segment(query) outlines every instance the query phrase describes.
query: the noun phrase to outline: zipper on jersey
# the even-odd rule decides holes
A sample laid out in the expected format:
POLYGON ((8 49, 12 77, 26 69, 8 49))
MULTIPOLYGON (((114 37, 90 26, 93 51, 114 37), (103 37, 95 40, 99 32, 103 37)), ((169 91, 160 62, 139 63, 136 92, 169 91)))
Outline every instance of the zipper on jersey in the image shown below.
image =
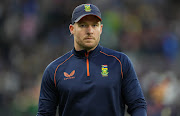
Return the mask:
POLYGON ((87 52, 86 54, 85 52, 86 60, 87 72, 87 76, 90 76, 89 67, 89 62, 88 55, 89 57, 89 52, 87 52))

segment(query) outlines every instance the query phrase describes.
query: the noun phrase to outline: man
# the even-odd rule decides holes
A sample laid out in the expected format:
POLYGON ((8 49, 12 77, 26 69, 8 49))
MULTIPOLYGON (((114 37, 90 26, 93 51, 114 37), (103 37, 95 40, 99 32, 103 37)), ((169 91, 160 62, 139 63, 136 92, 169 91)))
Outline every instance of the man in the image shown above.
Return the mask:
POLYGON ((42 81, 40 94, 39 101, 39 106, 37 116, 55 116, 57 107, 58 105, 59 111, 59 116, 124 116, 125 104, 128 106, 128 113, 132 116, 146 116, 146 104, 140 85, 132 64, 129 59, 125 54, 112 50, 103 47, 99 45, 100 37, 102 30, 103 26, 101 23, 101 14, 99 10, 95 5, 91 4, 83 4, 76 7, 72 14, 72 23, 69 27, 71 33, 74 37, 74 49, 63 56, 57 59, 50 64, 49 64, 44 73, 42 81))

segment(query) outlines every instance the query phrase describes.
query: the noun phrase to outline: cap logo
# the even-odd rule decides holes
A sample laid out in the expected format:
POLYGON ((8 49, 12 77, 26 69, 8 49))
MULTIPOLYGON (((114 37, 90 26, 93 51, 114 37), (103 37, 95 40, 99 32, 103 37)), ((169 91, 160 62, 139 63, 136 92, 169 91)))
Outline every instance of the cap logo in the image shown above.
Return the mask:
POLYGON ((91 12, 92 9, 90 8, 90 4, 86 4, 84 5, 85 9, 83 9, 87 12, 91 12))

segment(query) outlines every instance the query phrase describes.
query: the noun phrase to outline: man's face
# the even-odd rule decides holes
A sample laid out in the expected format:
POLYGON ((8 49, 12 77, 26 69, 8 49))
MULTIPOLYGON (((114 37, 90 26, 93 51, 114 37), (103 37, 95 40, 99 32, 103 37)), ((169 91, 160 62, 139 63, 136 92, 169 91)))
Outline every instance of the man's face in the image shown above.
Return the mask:
POLYGON ((77 51, 85 49, 83 50, 85 50, 89 51, 95 49, 98 44, 100 40, 100 36, 102 32, 102 28, 103 26, 100 22, 100 21, 97 17, 92 15, 89 15, 82 18, 82 19, 73 25, 70 25, 69 28, 72 35, 73 33, 74 37, 74 46, 77 51))

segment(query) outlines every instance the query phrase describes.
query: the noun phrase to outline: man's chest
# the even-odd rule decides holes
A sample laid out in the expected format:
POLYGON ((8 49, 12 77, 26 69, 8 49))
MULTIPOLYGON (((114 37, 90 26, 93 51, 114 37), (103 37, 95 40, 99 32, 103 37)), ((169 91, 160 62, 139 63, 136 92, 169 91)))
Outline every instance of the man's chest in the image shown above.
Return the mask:
POLYGON ((67 92, 65 91, 72 92, 82 92, 86 90, 92 89, 100 90, 101 92, 101 88, 103 90, 107 89, 110 90, 113 88, 119 88, 121 85, 121 78, 122 80, 121 73, 121 68, 118 62, 114 61, 106 60, 90 59, 88 63, 86 59, 79 59, 72 62, 68 62, 58 69, 56 77, 57 85, 59 91, 62 91, 67 92))

